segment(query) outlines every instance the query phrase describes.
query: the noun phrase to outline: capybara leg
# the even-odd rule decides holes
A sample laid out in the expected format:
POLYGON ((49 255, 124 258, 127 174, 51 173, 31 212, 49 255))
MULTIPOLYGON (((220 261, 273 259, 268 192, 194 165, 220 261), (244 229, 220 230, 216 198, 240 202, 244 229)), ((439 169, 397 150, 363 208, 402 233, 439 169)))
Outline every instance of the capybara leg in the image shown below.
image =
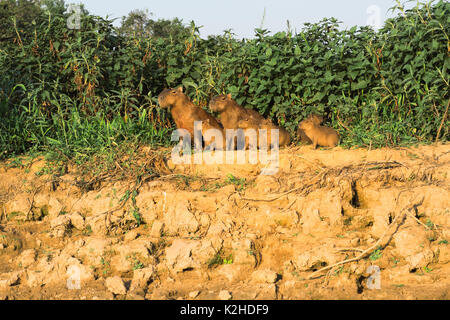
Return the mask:
POLYGON ((215 142, 213 142, 207 145, 206 146, 204 150, 207 151, 211 151, 216 149, 215 146, 215 142))
POLYGON ((234 140, 233 138, 227 137, 226 142, 226 150, 230 151, 231 149, 232 151, 232 147, 234 140))

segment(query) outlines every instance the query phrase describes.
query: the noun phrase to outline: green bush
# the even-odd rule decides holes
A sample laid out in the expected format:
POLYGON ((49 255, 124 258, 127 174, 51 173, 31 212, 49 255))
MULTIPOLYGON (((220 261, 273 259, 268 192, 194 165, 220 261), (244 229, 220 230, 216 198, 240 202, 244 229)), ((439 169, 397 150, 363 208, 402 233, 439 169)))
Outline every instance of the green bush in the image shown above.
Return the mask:
POLYGON ((450 46, 450 3, 443 1, 418 5, 409 11, 397 6, 398 17, 387 20, 383 28, 376 32, 368 27, 354 27, 348 30, 341 30, 336 19, 325 19, 318 23, 305 25, 299 33, 281 32, 272 35, 266 30, 256 29, 254 39, 237 40, 231 32, 201 40, 197 25, 182 26, 178 21, 145 23, 152 27, 153 32, 130 32, 130 22, 122 29, 113 26, 112 21, 91 15, 83 8, 80 31, 67 28, 68 13, 63 1, 51 0, 42 2, 45 6, 29 1, 6 0, 0 6, 0 26, 8 31, 0 39, 0 159, 31 151, 59 150, 68 157, 88 156, 100 150, 113 150, 115 145, 125 142, 168 145, 173 122, 167 111, 157 108, 157 95, 166 87, 183 85, 195 103, 205 107, 211 97, 220 93, 231 93, 238 103, 257 110, 294 133, 298 123, 313 111, 325 114, 326 124, 338 129, 345 146, 388 146, 433 142, 439 133, 440 141, 447 141, 450 127, 448 122, 450 46))

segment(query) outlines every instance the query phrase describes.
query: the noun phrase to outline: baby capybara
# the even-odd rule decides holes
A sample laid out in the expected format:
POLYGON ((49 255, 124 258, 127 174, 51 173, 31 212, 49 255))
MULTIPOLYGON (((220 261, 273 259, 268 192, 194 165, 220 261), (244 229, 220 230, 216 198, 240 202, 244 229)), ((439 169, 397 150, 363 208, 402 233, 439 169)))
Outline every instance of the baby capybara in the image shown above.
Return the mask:
POLYGON ((211 119, 208 119, 201 122, 201 126, 200 127, 200 122, 196 122, 197 127, 195 129, 200 131, 204 141, 205 149, 210 149, 213 145, 215 150, 224 150, 226 146, 226 141, 225 136, 223 130, 216 131, 216 132, 212 131, 212 129, 218 130, 215 126, 211 125, 210 120, 211 119), (219 143, 216 139, 219 139, 223 142, 219 143))
POLYGON ((300 124, 300 128, 304 131, 307 136, 312 142, 314 150, 318 145, 326 147, 336 147, 339 143, 339 136, 336 130, 331 128, 317 125, 312 119, 307 119, 300 124))
MULTIPOLYGON (((245 130, 252 129, 256 131, 259 142, 259 147, 262 148, 266 147, 262 145, 262 143, 259 130, 261 129, 266 130, 267 134, 267 147, 273 148, 274 144, 272 137, 272 130, 277 129, 279 130, 279 146, 281 147, 289 145, 291 141, 291 138, 288 132, 283 128, 279 127, 275 125, 269 120, 265 119, 261 121, 257 121, 251 118, 240 120, 238 124, 240 129, 241 128, 245 130)), ((246 136, 246 147, 248 144, 248 139, 246 136)))
POLYGON ((304 122, 309 120, 313 121, 316 125, 318 125, 322 124, 324 120, 322 116, 315 114, 311 114, 308 118, 299 123, 299 124, 297 132, 297 136, 300 142, 307 144, 312 144, 312 142, 305 133, 303 129, 300 128, 300 125, 304 122))
POLYGON ((279 129, 279 138, 278 136, 279 142, 279 147, 282 147, 287 146, 291 143, 291 139, 290 135, 287 130, 281 127, 279 127, 274 124, 268 119, 267 119, 263 121, 262 120, 260 127, 260 129, 265 129, 267 130, 268 138, 268 144, 272 147, 274 146, 274 142, 271 136, 271 131, 275 129, 279 129))

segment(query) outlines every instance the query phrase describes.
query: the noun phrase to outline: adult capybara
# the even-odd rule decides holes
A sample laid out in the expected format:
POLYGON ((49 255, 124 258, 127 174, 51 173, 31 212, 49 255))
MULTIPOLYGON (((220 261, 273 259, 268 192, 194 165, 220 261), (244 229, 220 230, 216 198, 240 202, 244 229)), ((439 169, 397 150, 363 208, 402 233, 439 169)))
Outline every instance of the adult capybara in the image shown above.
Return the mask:
MULTIPOLYGON (((215 97, 210 101, 209 106, 212 111, 219 113, 220 117, 220 121, 224 128, 224 131, 230 130, 234 130, 239 129, 239 121, 245 119, 251 119, 259 123, 261 121, 265 119, 258 113, 254 110, 244 108, 238 104, 234 99, 233 101, 231 94, 221 95, 215 97)), ((232 149, 233 139, 236 146, 237 144, 237 140, 240 135, 237 131, 236 133, 237 136, 233 135, 228 137, 227 144, 227 148, 228 150, 232 149)), ((247 142, 246 145, 247 148, 247 142)))
MULTIPOLYGON (((239 129, 239 121, 245 119, 252 119, 252 121, 256 121, 258 123, 264 120, 264 117, 260 115, 257 111, 251 109, 247 109, 240 106, 237 102, 232 99, 231 94, 217 96, 211 99, 209 103, 209 108, 213 111, 219 113, 220 121, 222 124, 225 132, 228 130, 234 130, 239 129)), ((235 135, 229 135, 227 142, 227 149, 232 149, 233 139, 236 146, 237 144, 238 138, 241 138, 241 133, 235 131, 235 135)), ((248 145, 248 139, 246 140, 246 149, 248 145)))
POLYGON ((300 142, 307 144, 312 144, 312 142, 305 133, 303 129, 300 128, 300 125, 304 122, 308 120, 314 121, 313 122, 317 125, 318 125, 322 124, 324 120, 322 116, 315 114, 310 114, 308 118, 300 122, 297 131, 297 136, 300 142))
POLYGON ((318 145, 326 147, 336 147, 339 143, 339 136, 336 130, 331 128, 318 125, 311 119, 308 119, 300 124, 300 127, 305 133, 312 142, 314 150, 318 145))
POLYGON ((194 121, 205 121, 209 119, 208 126, 222 131, 223 127, 214 117, 201 108, 195 105, 183 92, 183 88, 179 87, 178 89, 166 89, 161 92, 158 97, 159 105, 163 108, 170 108, 170 111, 178 129, 185 129, 191 134, 191 140, 194 136, 194 121))
POLYGON ((261 121, 265 119, 256 111, 251 109, 246 109, 239 105, 236 101, 232 99, 231 94, 221 95, 215 97, 210 101, 209 106, 211 110, 220 114, 220 121, 225 129, 238 129, 238 122, 243 119, 251 118, 261 121))

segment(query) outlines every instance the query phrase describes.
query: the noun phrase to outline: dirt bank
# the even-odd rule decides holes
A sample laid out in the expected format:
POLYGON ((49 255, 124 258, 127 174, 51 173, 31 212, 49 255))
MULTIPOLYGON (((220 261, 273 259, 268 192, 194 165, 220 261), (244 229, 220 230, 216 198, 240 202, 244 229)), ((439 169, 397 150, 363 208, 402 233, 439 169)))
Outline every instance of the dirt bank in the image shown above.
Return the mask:
POLYGON ((450 271, 450 144, 396 149, 314 150, 309 146, 281 150, 279 172, 272 176, 261 175, 262 165, 175 165, 167 160, 164 172, 147 179, 131 180, 99 179, 87 185, 70 166, 63 174, 46 174, 45 162, 37 159, 23 166, 15 166, 11 163, 0 163, 0 299, 324 299, 450 299, 450 271))

